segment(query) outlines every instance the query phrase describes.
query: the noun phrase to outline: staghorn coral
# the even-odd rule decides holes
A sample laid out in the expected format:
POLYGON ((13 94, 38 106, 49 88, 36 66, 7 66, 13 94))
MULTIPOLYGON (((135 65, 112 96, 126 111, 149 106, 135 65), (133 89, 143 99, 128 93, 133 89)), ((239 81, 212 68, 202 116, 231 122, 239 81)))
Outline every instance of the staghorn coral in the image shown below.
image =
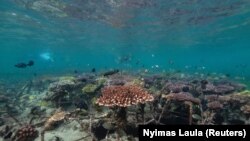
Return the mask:
POLYGON ((135 85, 128 85, 126 86, 112 86, 106 87, 102 89, 102 96, 98 99, 97 99, 96 103, 101 106, 108 106, 108 107, 112 106, 127 107, 132 105, 136 105, 140 103, 144 103, 149 101, 153 101, 154 99, 155 98, 146 91, 140 87, 135 85))
POLYGON ((180 93, 171 93, 167 95, 162 95, 162 98, 169 100, 184 101, 189 101, 195 104, 196 104, 200 105, 201 103, 199 99, 198 98, 194 98, 190 93, 186 92, 182 92, 180 93))

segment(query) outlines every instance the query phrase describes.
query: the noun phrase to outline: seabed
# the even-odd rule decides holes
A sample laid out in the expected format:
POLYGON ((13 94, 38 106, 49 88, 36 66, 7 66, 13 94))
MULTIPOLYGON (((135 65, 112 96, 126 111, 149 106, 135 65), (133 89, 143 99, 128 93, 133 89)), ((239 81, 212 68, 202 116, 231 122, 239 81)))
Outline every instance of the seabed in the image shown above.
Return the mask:
POLYGON ((154 74, 144 73, 134 74, 126 72, 111 71, 100 73, 89 73, 60 76, 45 76, 37 77, 25 83, 21 82, 12 86, 1 82, 0 93, 0 140, 6 141, 10 140, 25 141, 70 141, 93 140, 118 140, 131 141, 138 140, 137 130, 139 125, 163 125, 174 124, 197 125, 223 125, 246 124, 250 124, 250 93, 247 89, 246 85, 223 75, 208 75, 206 76, 198 74, 193 75, 175 72, 176 73, 168 73, 154 74))

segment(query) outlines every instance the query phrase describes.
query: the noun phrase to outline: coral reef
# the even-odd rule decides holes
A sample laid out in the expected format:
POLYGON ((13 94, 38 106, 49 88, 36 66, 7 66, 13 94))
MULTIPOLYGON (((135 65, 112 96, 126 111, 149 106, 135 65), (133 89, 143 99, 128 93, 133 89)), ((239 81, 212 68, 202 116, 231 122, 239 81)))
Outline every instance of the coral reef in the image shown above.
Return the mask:
POLYGON ((172 83, 174 82, 170 82, 166 83, 163 89, 164 91, 164 93, 178 93, 183 92, 187 92, 193 87, 189 84, 184 82, 178 82, 172 83))
POLYGON ((114 86, 106 87, 102 89, 102 96, 98 99, 97 99, 96 103, 101 106, 106 106, 110 107, 112 106, 127 107, 132 105, 136 105, 140 103, 144 103, 149 101, 153 101, 154 99, 154 97, 140 87, 134 85, 130 85, 128 86, 114 86))
POLYGON ((218 101, 214 101, 207 103, 207 107, 212 110, 222 109, 223 107, 223 105, 218 101))
POLYGON ((245 105, 241 107, 240 110, 245 114, 250 115, 250 105, 245 105))
POLYGON ((165 99, 170 100, 185 101, 189 101, 196 104, 200 105, 201 104, 200 99, 196 98, 193 97, 190 93, 186 92, 182 92, 180 93, 171 93, 167 95, 165 95, 161 96, 165 99))
MULTIPOLYGON (((189 110, 188 111, 189 115, 188 119, 190 120, 188 121, 190 125, 193 123, 193 117, 192 119, 193 111, 193 104, 197 104, 197 105, 201 106, 201 102, 200 99, 196 98, 193 97, 190 93, 186 92, 181 92, 179 93, 171 93, 167 95, 162 95, 162 98, 167 100, 168 101, 177 101, 184 102, 184 104, 189 106, 189 110)), ((163 113, 165 110, 166 109, 163 109, 163 113)), ((158 119, 161 120, 161 117, 158 119)))
POLYGON ((139 125, 143 125, 154 124, 158 125, 171 124, 187 124, 208 125, 212 124, 216 125, 221 124, 250 124, 250 94, 245 85, 228 79, 224 80, 222 76, 206 76, 182 74, 181 72, 161 74, 133 74, 119 71, 121 72, 107 72, 94 73, 74 74, 74 76, 52 77, 45 77, 37 78, 31 82, 16 84, 16 87, 8 88, 1 88, 0 101, 0 140, 18 140, 22 141, 37 140, 47 141, 54 140, 70 140, 74 141, 81 140, 127 140, 138 137, 137 131, 139 125), (27 117, 32 119, 36 124, 27 121, 27 117), (74 137, 66 136, 70 134, 74 137))
POLYGON ((98 86, 94 84, 88 84, 82 88, 82 92, 88 94, 93 94, 95 91, 96 93, 96 91, 98 88, 98 86))

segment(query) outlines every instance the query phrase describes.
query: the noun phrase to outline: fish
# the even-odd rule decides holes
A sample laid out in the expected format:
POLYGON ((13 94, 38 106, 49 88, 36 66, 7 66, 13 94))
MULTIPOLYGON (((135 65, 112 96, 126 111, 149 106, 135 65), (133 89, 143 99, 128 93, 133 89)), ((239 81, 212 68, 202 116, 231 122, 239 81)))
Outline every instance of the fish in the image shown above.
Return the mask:
POLYGON ((32 60, 31 60, 27 63, 21 62, 14 65, 15 67, 20 68, 25 68, 29 66, 33 66, 34 65, 34 61, 32 60))
POLYGON ((103 76, 107 76, 115 74, 119 72, 119 70, 117 69, 113 69, 115 70, 108 71, 103 74, 103 76))
POLYGON ((74 70, 74 73, 77 74, 79 72, 76 70, 74 70))
POLYGON ((25 63, 20 63, 13 65, 18 68, 26 68, 27 66, 27 64, 25 63))
POLYGON ((30 60, 27 65, 28 66, 33 66, 34 65, 34 61, 30 60))
POLYGON ((92 68, 91 72, 94 73, 96 72, 96 69, 94 68, 92 68))

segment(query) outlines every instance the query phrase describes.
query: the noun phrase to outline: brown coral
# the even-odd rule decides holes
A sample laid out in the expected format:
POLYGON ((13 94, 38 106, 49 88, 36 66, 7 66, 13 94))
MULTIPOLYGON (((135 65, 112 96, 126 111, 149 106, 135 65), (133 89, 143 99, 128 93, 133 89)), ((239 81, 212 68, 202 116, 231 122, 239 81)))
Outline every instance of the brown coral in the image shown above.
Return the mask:
POLYGON ((134 85, 125 85, 123 86, 112 86, 106 87, 102 89, 102 96, 95 102, 99 105, 104 106, 108 106, 108 107, 112 106, 127 107, 132 105, 136 105, 140 103, 144 103, 149 101, 153 101, 154 99, 155 98, 142 88, 138 86, 134 85))
POLYGON ((201 105, 201 103, 199 99, 198 98, 194 98, 190 93, 186 92, 182 92, 178 93, 171 93, 167 95, 162 95, 162 98, 169 100, 173 100, 185 102, 183 103, 189 106, 189 123, 191 126, 192 122, 193 106, 193 104, 195 104, 201 105))
POLYGON ((44 128, 41 133, 41 141, 44 141, 44 137, 45 131, 47 131, 53 129, 55 126, 56 125, 64 120, 68 114, 60 109, 58 109, 45 123, 44 128))
POLYGON ((168 100, 172 100, 183 101, 189 101, 195 104, 201 105, 199 104, 201 103, 200 100, 198 98, 194 98, 190 93, 186 92, 182 92, 180 93, 171 93, 167 95, 163 95, 162 98, 164 98, 168 100))
POLYGON ((223 108, 223 105, 218 101, 215 101, 207 103, 207 107, 212 110, 221 109, 223 108))
POLYGON ((55 124, 59 122, 64 120, 65 119, 67 114, 63 111, 59 111, 59 110, 55 112, 55 114, 50 117, 45 123, 44 130, 49 130, 53 128, 55 124))
POLYGON ((207 100, 209 102, 218 100, 220 96, 216 94, 211 94, 213 95, 207 95, 205 96, 205 100, 207 100))
POLYGON ((245 105, 240 108, 241 110, 244 114, 248 114, 249 116, 250 112, 250 105, 245 105))

